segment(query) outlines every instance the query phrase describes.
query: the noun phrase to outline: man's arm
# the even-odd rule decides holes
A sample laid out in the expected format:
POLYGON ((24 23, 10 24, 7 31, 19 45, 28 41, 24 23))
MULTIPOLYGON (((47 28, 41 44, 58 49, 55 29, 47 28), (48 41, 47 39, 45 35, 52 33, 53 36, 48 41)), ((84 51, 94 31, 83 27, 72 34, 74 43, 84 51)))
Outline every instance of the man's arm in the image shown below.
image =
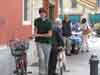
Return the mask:
POLYGON ((42 34, 38 34, 37 31, 38 31, 36 27, 34 29, 34 36, 37 37, 52 37, 52 30, 50 30, 46 33, 42 34))
POLYGON ((48 33, 40 34, 36 34, 37 37, 52 37, 52 30, 49 30, 48 33))
POLYGON ((64 46, 63 35, 64 34, 60 31, 61 32, 57 31, 58 36, 60 45, 63 46, 64 46))

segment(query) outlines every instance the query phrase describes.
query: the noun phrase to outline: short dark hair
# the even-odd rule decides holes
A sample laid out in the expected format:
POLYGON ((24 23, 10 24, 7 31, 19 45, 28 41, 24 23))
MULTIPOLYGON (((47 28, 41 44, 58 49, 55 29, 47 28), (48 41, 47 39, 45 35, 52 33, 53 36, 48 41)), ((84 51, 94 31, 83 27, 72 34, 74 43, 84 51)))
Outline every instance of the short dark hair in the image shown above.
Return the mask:
POLYGON ((82 24, 86 23, 87 19, 86 21, 86 18, 83 18, 81 21, 82 24))
POLYGON ((41 12, 47 13, 47 11, 43 8, 39 8, 39 13, 43 13, 41 12))

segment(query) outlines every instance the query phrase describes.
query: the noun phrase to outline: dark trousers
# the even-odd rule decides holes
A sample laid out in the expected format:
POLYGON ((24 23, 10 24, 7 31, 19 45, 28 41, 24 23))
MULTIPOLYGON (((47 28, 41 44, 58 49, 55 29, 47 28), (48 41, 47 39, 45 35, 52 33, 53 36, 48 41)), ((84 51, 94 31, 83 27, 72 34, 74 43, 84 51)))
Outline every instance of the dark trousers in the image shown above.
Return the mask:
POLYGON ((57 47, 56 46, 52 46, 51 52, 49 60, 48 69, 48 75, 57 75, 55 72, 57 60, 57 55, 58 51, 57 53, 57 47))

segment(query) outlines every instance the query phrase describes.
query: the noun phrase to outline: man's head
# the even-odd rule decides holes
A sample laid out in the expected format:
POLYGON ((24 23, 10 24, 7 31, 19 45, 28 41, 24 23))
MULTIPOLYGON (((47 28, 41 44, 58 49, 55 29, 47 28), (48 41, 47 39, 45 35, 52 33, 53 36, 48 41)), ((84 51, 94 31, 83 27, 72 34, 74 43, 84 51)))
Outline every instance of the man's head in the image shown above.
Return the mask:
POLYGON ((42 17, 43 18, 47 16, 47 11, 43 8, 39 8, 39 13, 41 18, 42 17))
POLYGON ((60 18, 56 18, 55 21, 56 26, 60 28, 62 28, 62 20, 60 18))
POLYGON ((87 19, 86 21, 86 18, 83 18, 81 21, 82 24, 86 23, 87 19))
POLYGON ((65 19, 63 20, 68 21, 68 17, 65 13, 64 18, 65 19))

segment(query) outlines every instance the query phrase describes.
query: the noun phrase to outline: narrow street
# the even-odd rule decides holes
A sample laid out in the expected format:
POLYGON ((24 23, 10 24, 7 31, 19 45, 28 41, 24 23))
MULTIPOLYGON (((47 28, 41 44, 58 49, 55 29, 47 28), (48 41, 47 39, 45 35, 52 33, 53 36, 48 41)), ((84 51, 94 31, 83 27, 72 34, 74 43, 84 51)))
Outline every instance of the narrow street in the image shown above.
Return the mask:
MULTIPOLYGON (((14 57, 11 54, 10 48, 6 45, 12 40, 25 40, 30 39, 30 46, 28 50, 26 50, 27 56, 27 63, 28 61, 27 68, 28 72, 32 71, 32 74, 27 74, 30 75, 39 75, 38 72, 38 56, 35 41, 38 42, 40 46, 38 50, 43 49, 40 47, 42 47, 47 50, 46 52, 44 49, 45 56, 49 51, 46 49, 49 49, 50 48, 46 46, 48 45, 50 41, 52 42, 51 38, 53 37, 53 42, 55 43, 57 39, 57 44, 61 43, 60 42, 60 37, 67 37, 62 39, 66 41, 68 46, 69 38, 73 31, 78 32, 80 33, 82 30, 82 38, 87 38, 87 36, 83 36, 89 33, 90 37, 92 34, 92 38, 91 36, 88 41, 89 45, 89 52, 81 52, 77 55, 68 56, 66 57, 67 63, 66 61, 67 67, 70 71, 71 72, 64 72, 64 74, 62 75, 90 75, 90 66, 89 61, 92 54, 93 54, 97 55, 98 59, 99 60, 100 60, 100 0, 0 0, 0 45, 0 75, 14 75, 13 73, 15 70, 16 65, 14 57), (99 35, 99 37, 95 36, 96 35, 95 32, 99 35), (93 33, 91 32, 96 31, 93 33), (57 36, 58 34, 59 36, 59 37, 57 36), (57 30, 57 34, 56 32, 57 30), (53 31, 53 35, 52 33, 53 31), (63 32, 63 36, 62 34, 63 32)), ((80 39, 80 34, 77 40, 79 40, 79 41, 76 41, 77 36, 74 41, 79 44, 80 39)), ((99 63, 98 68, 99 74, 97 75, 100 75, 100 65, 99 63)), ((73 35, 77 35, 79 34, 73 34, 73 35)), ((23 41, 21 44, 24 44, 23 41)), ((22 47, 20 44, 17 45, 19 45, 22 47)), ((87 40, 85 39, 84 39, 85 41, 87 40)), ((42 52, 39 53, 42 54, 42 52)))
MULTIPOLYGON (((88 53, 80 53, 79 55, 75 55, 65 58, 67 59, 67 63, 65 64, 68 64, 68 70, 69 68, 70 72, 64 72, 64 75, 67 75, 65 74, 70 75, 74 75, 72 74, 77 75, 90 75, 90 68, 89 61, 92 54, 96 54, 99 58, 100 56, 100 45, 99 47, 100 42, 100 38, 94 37, 92 37, 88 40, 89 44, 89 48, 90 52, 88 53)), ((28 70, 33 72, 33 74, 31 75, 38 75, 38 66, 30 66, 29 65, 28 70)), ((100 73, 100 63, 99 65, 99 75, 100 73)))
MULTIPOLYGON (((90 57, 90 55, 88 54, 79 54, 81 55, 78 55, 67 57, 68 70, 69 68, 70 72, 64 72, 64 74, 62 75, 74 75, 72 74, 77 75, 89 75, 89 61, 88 61, 90 57)), ((33 74, 31 75, 38 75, 38 67, 30 67, 29 69, 33 71, 33 74)))
POLYGON ((10 52, 11 51, 7 48, 1 50, 0 48, 0 75, 12 75, 13 73, 14 67, 15 69, 14 59, 11 55, 10 52))
MULTIPOLYGON (((100 38, 96 38, 88 41, 91 41, 89 42, 90 52, 88 53, 80 53, 79 55, 75 55, 67 57, 67 61, 68 67, 70 71, 71 72, 64 72, 64 75, 67 75, 65 74, 70 75, 74 75, 72 74, 77 75, 89 75, 90 71, 89 73, 90 69, 89 71, 90 66, 89 65, 89 61, 91 54, 95 52, 98 56, 99 58, 100 56, 100 49, 99 45, 100 41, 100 38)), ((15 66, 14 62, 14 58, 11 56, 10 51, 9 49, 5 48, 6 49, 1 50, 3 49, 0 49, 0 74, 3 75, 13 75, 13 73, 15 66)), ((28 74, 31 75, 38 75, 38 66, 30 66, 33 62, 37 61, 38 57, 36 57, 36 52, 33 53, 34 54, 35 54, 34 58, 32 58, 32 51, 31 50, 26 54, 28 54, 28 71, 32 71, 32 74, 28 74)), ((31 44, 30 48, 31 47, 32 50, 32 47, 31 46, 32 46, 33 46, 32 43, 31 41, 31 44)), ((99 66, 99 71, 100 69, 100 64, 99 66)), ((35 46, 35 43, 34 44, 35 46)), ((99 72, 100 74, 100 71, 99 72)))

